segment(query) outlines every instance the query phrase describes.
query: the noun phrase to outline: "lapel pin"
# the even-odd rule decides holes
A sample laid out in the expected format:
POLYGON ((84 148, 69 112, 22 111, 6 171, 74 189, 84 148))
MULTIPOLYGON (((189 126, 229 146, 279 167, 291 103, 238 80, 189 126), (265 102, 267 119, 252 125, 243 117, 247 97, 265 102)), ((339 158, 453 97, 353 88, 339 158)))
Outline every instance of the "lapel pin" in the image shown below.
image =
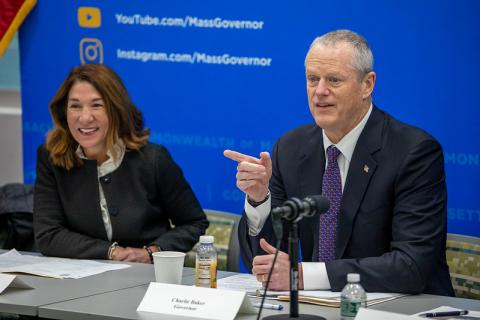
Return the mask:
POLYGON ((369 167, 366 165, 364 165, 363 169, 365 173, 368 173, 369 171, 369 167))

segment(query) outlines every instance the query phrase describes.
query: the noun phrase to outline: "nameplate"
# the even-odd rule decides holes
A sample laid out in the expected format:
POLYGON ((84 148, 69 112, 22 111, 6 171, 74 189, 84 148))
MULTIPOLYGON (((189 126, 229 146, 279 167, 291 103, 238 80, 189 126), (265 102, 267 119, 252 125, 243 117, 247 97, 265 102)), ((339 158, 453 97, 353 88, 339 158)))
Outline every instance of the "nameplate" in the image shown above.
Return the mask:
POLYGON ((394 313, 371 309, 360 308, 355 318, 355 320, 386 320, 384 319, 393 320, 424 320, 424 318, 419 317, 411 315, 407 315, 394 313))
POLYGON ((157 313, 167 315, 184 316, 193 318, 225 320, 226 319, 234 319, 238 313, 242 313, 255 314, 256 312, 250 301, 246 296, 246 292, 220 289, 204 288, 189 286, 167 284, 152 282, 149 286, 145 295, 136 311, 157 313))
POLYGON ((24 282, 17 277, 18 276, 0 273, 0 294, 8 287, 18 288, 25 289, 30 289, 34 288, 24 282))

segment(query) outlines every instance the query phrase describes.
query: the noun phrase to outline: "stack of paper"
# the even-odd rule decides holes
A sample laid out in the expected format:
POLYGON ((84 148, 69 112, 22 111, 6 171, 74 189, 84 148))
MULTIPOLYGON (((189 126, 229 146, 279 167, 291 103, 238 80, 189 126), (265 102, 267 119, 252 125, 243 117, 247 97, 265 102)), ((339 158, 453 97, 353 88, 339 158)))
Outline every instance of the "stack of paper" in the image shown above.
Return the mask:
POLYGON ((106 271, 122 269, 130 267, 129 265, 125 264, 102 263, 90 260, 70 259, 45 257, 41 256, 22 255, 13 249, 0 255, 0 272, 7 272, 24 273, 55 278, 71 278, 76 279, 101 273, 106 271))
MULTIPOLYGON (((218 280, 217 284, 218 288, 246 291, 250 296, 259 297, 263 295, 264 290, 254 276, 249 274, 240 274, 218 280)), ((331 307, 340 307, 340 298, 341 292, 333 292, 329 290, 299 290, 299 302, 331 307)), ((367 293, 367 306, 369 306, 399 298, 406 295, 397 293, 367 293)), ((274 299, 284 301, 289 301, 290 297, 289 291, 269 291, 267 293, 267 299, 274 299)))
POLYGON ((20 288, 21 289, 33 289, 33 287, 23 281, 16 276, 14 275, 1 274, 0 272, 0 294, 8 287, 20 288))
MULTIPOLYGON (((340 307, 340 292, 322 291, 299 291, 299 302, 312 304, 331 307, 340 307)), ((367 293, 367 307, 377 304, 392 300, 405 296, 404 294, 392 293, 367 293)), ((289 301, 290 299, 289 293, 284 295, 279 295, 278 299, 282 301, 289 301)))
POLYGON ((419 317, 403 314, 401 314, 383 311, 371 309, 360 308, 355 318, 355 320, 386 320, 384 319, 393 320, 422 320, 424 319, 419 317))

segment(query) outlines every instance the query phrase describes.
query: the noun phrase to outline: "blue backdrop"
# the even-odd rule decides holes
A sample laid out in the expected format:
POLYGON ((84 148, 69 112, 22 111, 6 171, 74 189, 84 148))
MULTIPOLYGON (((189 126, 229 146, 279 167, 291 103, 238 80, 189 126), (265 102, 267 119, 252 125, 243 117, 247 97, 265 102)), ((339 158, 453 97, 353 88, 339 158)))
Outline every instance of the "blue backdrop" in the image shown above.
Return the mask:
POLYGON ((123 79, 134 101, 144 113, 147 124, 152 130, 151 140, 165 145, 182 168, 204 207, 241 213, 245 196, 235 188, 235 164, 222 156, 222 150, 228 148, 255 155, 264 150, 270 151, 275 140, 286 131, 299 125, 313 122, 308 110, 306 95, 303 62, 310 43, 314 37, 334 29, 349 28, 367 37, 374 53, 377 82, 373 102, 399 119, 423 128, 440 140, 445 152, 449 197, 449 232, 480 236, 480 201, 478 184, 480 179, 479 63, 480 41, 480 2, 476 0, 445 1, 425 0, 386 1, 382 0, 348 1, 323 0, 233 1, 196 0, 170 1, 93 0, 89 1, 40 0, 20 31, 24 162, 25 182, 32 183, 35 177, 36 149, 51 126, 48 104, 70 68, 83 62, 102 62, 114 68, 123 79))

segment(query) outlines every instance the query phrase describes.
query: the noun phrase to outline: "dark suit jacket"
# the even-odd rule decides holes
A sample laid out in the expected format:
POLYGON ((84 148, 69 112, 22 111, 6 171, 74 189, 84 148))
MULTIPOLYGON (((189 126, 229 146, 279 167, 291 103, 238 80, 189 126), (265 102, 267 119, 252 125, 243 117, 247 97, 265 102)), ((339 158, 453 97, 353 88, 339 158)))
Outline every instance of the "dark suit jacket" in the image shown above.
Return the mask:
MULTIPOLYGON (((453 295, 445 254, 446 230, 446 206, 447 198, 442 148, 438 142, 424 131, 402 123, 375 107, 358 140, 353 154, 344 188, 337 230, 336 259, 325 264, 332 290, 340 291, 346 283, 346 274, 352 272, 360 273, 362 284, 367 291, 376 292, 429 293, 443 295, 453 295)), ((315 125, 301 127, 286 134, 276 144, 272 155, 273 163, 273 173, 270 183, 272 207, 279 206, 288 198, 320 194, 325 164, 322 129, 315 125)), ((275 244, 270 217, 257 237, 248 236, 248 228, 244 213, 239 228, 239 234, 242 256, 247 267, 251 269, 251 261, 255 255, 264 254, 258 244, 259 239, 263 237, 275 244)), ((299 236, 303 261, 318 261, 319 216, 303 219, 299 224, 299 236)), ((281 249, 286 250, 285 242, 281 249)))
MULTIPOLYGON (((189 251, 208 227, 208 221, 199 203, 177 164, 173 160, 165 148, 154 144, 148 144, 138 151, 127 150, 120 166, 116 170, 100 179, 108 206, 112 227, 112 242, 116 241, 122 246, 140 247, 154 243, 164 250, 189 251), (176 226, 172 230, 169 220, 176 226)), ((34 228, 38 248, 43 254, 51 256, 96 259, 105 259, 110 243, 107 238, 100 208, 99 191, 96 160, 85 160, 84 164, 68 171, 51 163, 48 151, 42 145, 38 151, 34 204, 34 228)))

